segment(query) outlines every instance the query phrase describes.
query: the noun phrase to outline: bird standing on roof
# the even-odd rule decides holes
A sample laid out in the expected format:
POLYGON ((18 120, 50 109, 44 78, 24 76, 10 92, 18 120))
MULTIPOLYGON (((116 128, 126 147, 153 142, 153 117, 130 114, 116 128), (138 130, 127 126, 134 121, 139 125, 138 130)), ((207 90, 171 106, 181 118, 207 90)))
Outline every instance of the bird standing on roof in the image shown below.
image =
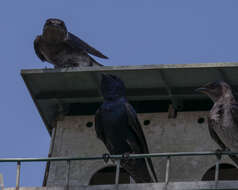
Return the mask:
POLYGON ((34 47, 36 55, 40 58, 42 62, 46 61, 52 64, 57 68, 69 67, 90 66, 102 66, 100 63, 96 62, 93 58, 88 55, 89 54, 102 58, 107 59, 107 57, 97 50, 86 43, 76 36, 69 32, 68 32, 64 22, 62 20, 54 18, 50 18, 45 22, 42 35, 37 36, 34 41, 34 47))
MULTIPOLYGON (((222 151, 227 151, 238 152, 238 104, 235 99, 232 93, 231 87, 226 83, 222 81, 217 81, 215 82, 209 83, 195 90, 205 94, 209 96, 214 103, 214 104, 208 115, 208 126, 210 134, 214 141, 221 147, 222 151)), ((231 155, 230 157, 238 166, 238 157, 231 155)))
MULTIPOLYGON (((96 133, 98 138, 102 140, 108 150, 112 154, 120 154, 124 155, 133 154, 149 153, 148 147, 146 141, 143 131, 138 119, 135 111, 125 98, 125 87, 123 82, 117 77, 113 75, 102 75, 101 86, 101 91, 104 98, 104 101, 100 108, 97 110, 95 118, 95 127, 96 133)), ((143 183, 154 182, 149 172, 148 168, 146 164, 145 159, 121 159, 121 165, 134 180, 137 183, 143 183)), ((153 165, 151 159, 147 157, 147 162, 156 182, 157 179, 153 165)))

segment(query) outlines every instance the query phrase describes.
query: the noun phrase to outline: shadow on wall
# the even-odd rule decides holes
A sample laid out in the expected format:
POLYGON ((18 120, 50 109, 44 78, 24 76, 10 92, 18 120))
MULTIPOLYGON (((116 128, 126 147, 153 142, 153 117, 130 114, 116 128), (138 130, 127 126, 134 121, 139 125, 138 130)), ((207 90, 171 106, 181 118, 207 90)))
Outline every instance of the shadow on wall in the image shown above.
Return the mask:
MULTIPOLYGON (((96 185, 111 184, 115 184, 115 182, 116 166, 111 165, 103 168, 99 170, 92 176, 90 180, 89 185, 96 185)), ((220 164, 219 176, 219 180, 238 180, 238 168, 230 164, 225 163, 221 163, 223 164, 220 164)), ((215 177, 215 165, 206 171, 202 178, 202 181, 213 181, 215 177)), ((130 182, 130 177, 127 173, 123 168, 120 168, 120 173, 119 184, 129 184, 130 182)))
MULTIPOLYGON (((108 166, 99 170, 92 176, 90 180, 89 185, 96 185, 111 184, 115 184, 116 166, 108 166)), ((130 177, 127 173, 123 168, 120 168, 119 184, 129 184, 130 182, 130 177)))
MULTIPOLYGON (((238 180, 238 168, 237 168, 234 166, 230 164, 225 163, 221 163, 223 164, 220 164, 219 176, 219 180, 238 180)), ((212 167, 206 171, 207 172, 203 175, 202 180, 203 181, 213 181, 215 178, 215 166, 212 167)))

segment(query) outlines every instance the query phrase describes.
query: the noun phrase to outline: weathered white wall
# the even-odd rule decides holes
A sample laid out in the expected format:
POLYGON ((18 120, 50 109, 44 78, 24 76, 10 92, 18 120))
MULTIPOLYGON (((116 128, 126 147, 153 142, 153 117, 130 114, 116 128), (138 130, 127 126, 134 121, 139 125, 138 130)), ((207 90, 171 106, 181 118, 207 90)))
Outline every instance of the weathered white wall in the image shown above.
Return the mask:
MULTIPOLYGON (((206 116, 208 112, 183 112, 178 114, 177 119, 168 119, 167 113, 138 114, 141 122, 149 147, 151 153, 168 152, 206 151, 212 151, 218 148, 214 142, 211 139, 208 132, 206 116), (196 121, 201 117, 205 118, 205 122, 201 125, 196 121), (146 126, 143 125, 144 120, 150 120, 150 124, 146 126)), ((96 138, 94 127, 89 128, 85 126, 88 121, 94 122, 94 116, 67 116, 62 121, 58 121, 56 132, 56 136, 54 144, 52 156, 90 156, 101 155, 106 152, 107 152, 102 142, 96 138)), ((170 177, 171 181, 183 181, 200 180, 206 171, 215 164, 215 156, 211 156, 207 157, 181 157, 173 158, 171 162, 171 173, 170 177)), ((70 169, 70 185, 88 184, 91 177, 96 171, 106 166, 103 161, 72 161, 70 169)), ((51 164, 47 184, 47 186, 58 185, 64 185, 66 176, 65 177, 66 164, 62 162, 56 162, 51 164)), ((157 172, 160 181, 164 181, 165 167, 165 158, 153 158, 153 162, 157 172)), ((232 163, 229 158, 224 157, 221 162, 232 163)))
MULTIPOLYGON (((202 182, 172 182, 167 185, 163 183, 156 183, 136 184, 130 184, 110 185, 104 185, 84 186, 69 186, 68 188, 64 186, 44 187, 22 187, 18 190, 136 190, 184 190, 199 189, 203 190, 214 189, 229 189, 229 190, 233 189, 237 190, 238 185, 238 181, 219 181, 217 185, 216 185, 214 181, 204 181, 202 182)), ((15 186, 14 188, 5 188, 5 190, 16 190, 15 186)))

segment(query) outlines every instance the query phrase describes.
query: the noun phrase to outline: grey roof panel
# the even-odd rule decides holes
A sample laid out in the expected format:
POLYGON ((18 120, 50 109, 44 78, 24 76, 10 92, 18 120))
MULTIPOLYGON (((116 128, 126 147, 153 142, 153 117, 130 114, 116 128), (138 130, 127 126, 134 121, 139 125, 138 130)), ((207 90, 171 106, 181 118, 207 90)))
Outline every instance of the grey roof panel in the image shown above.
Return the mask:
POLYGON ((99 90, 100 78, 100 73, 108 73, 117 75, 124 81, 127 88, 127 96, 130 101, 163 100, 180 99, 184 100, 189 99, 194 100, 200 100, 206 98, 205 96, 196 93, 192 90, 208 82, 216 80, 224 80, 226 81, 235 87, 238 86, 238 63, 208 63, 206 64, 182 64, 160 65, 129 66, 109 67, 106 66, 97 68, 75 68, 53 69, 45 69, 23 70, 22 69, 21 74, 30 93, 49 131, 51 130, 53 123, 57 116, 57 114, 66 108, 67 104, 80 103, 90 103, 102 101, 99 90))

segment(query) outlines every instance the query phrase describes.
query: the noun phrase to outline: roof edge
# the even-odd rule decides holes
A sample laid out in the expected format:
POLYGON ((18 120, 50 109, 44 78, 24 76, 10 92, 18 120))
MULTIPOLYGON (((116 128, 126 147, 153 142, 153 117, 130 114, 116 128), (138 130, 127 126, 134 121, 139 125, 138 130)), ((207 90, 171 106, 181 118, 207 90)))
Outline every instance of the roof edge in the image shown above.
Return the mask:
POLYGON ((30 74, 34 73, 34 74, 38 73, 40 74, 52 72, 54 73, 67 72, 69 73, 74 72, 95 72, 99 71, 128 70, 144 70, 163 69, 174 69, 199 68, 209 68, 234 67, 238 67, 238 62, 220 62, 216 63, 204 63, 184 64, 163 64, 143 65, 123 66, 113 66, 93 67, 83 67, 65 68, 61 68, 53 69, 55 68, 45 69, 22 69, 21 71, 21 75, 30 74))

